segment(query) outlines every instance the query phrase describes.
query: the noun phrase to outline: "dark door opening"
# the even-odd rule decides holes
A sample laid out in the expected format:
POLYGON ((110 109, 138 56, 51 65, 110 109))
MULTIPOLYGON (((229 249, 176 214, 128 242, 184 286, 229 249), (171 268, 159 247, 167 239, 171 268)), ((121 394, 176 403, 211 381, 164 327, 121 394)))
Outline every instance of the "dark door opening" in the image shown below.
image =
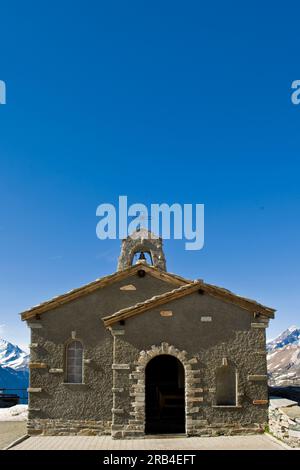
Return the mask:
POLYGON ((146 427, 145 432, 148 434, 154 434, 185 433, 185 401, 184 384, 185 380, 183 364, 175 357, 170 355, 159 355, 151 360, 146 367, 145 374, 146 388, 145 386, 146 402, 146 427))

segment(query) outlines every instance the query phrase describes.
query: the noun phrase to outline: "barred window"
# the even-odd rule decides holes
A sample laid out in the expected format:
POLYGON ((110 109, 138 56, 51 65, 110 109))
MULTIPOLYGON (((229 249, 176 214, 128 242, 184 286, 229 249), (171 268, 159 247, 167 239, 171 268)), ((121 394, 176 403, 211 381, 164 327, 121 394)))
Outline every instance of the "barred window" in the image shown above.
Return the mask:
POLYGON ((74 340, 67 345, 66 350, 66 379, 67 383, 82 383, 83 361, 83 347, 80 341, 74 340))

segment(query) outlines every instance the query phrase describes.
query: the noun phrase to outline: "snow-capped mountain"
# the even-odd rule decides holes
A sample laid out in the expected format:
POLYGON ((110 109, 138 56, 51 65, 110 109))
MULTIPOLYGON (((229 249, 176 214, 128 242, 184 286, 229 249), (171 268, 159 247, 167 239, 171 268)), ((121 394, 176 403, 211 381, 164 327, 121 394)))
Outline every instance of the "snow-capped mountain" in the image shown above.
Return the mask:
POLYGON ((300 329, 295 326, 292 326, 286 330, 277 337, 274 339, 267 342, 267 351, 270 352, 281 348, 287 345, 300 345, 300 329))
POLYGON ((0 367, 6 368, 8 367, 13 369, 17 371, 28 370, 29 354, 22 350, 17 346, 5 340, 0 338, 0 367))
POLYGON ((0 393, 17 393, 22 399, 24 404, 26 401, 26 390, 28 386, 29 378, 29 371, 28 367, 29 359, 29 355, 17 346, 5 340, 0 338, 0 393))
POLYGON ((300 329, 295 326, 291 326, 277 337, 274 339, 267 342, 267 347, 268 355, 267 354, 269 381, 270 385, 300 385, 300 329))

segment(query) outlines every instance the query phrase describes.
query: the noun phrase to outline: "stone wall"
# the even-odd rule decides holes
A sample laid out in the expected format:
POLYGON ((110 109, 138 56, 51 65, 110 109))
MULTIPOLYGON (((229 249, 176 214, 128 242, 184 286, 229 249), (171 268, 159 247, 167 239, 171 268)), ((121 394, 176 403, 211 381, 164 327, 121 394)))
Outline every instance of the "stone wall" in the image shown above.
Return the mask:
POLYGON ((113 419, 113 433, 117 437, 132 437, 128 434, 142 435, 145 429, 144 412, 145 363, 157 354, 173 354, 180 360, 185 370, 186 378, 185 390, 186 394, 186 434, 204 436, 255 433, 263 432, 268 422, 268 396, 265 339, 265 328, 267 324, 263 318, 253 320, 251 313, 233 305, 199 293, 195 293, 164 305, 163 310, 172 311, 172 316, 165 317, 160 315, 160 308, 155 308, 126 321, 124 325, 117 325, 111 329, 114 339, 115 389, 114 399, 116 412, 113 419), (225 362, 235 365, 237 373, 237 406, 218 406, 216 402, 216 369, 225 362), (202 321, 209 317, 210 321, 202 321))
MULTIPOLYGON (((179 351, 173 346, 165 342, 158 346, 153 345, 149 351, 141 351, 137 362, 133 370, 129 375, 129 393, 131 409, 130 414, 131 418, 124 428, 124 409, 118 407, 119 392, 124 390, 122 386, 123 382, 118 381, 118 377, 115 377, 114 402, 118 410, 113 410, 113 419, 112 434, 113 438, 142 437, 145 431, 145 370, 146 366, 151 359, 162 354, 167 354, 176 357, 183 365, 185 372, 185 408, 186 414, 185 418, 187 435, 194 435, 199 423, 193 419, 193 415, 198 409, 199 403, 203 401, 202 393, 203 389, 199 387, 200 378, 199 376, 200 372, 197 367, 198 362, 196 358, 189 358, 186 351, 179 351)), ((123 366, 118 368, 126 373, 126 369, 130 369, 129 364, 127 368, 123 366)))
POLYGON ((134 255, 138 252, 145 252, 150 254, 153 266, 157 267, 163 271, 166 271, 166 261, 162 247, 163 245, 162 239, 158 237, 144 229, 140 229, 142 230, 135 232, 122 241, 122 245, 121 252, 118 262, 118 271, 131 267, 134 255))
POLYGON ((47 436, 56 435, 70 435, 68 436, 77 435, 91 436, 104 435, 109 435, 111 432, 111 421, 82 420, 54 419, 29 419, 27 426, 28 435, 49 435, 47 436))
MULTIPOLYGON (((115 343, 114 360, 113 415, 112 434, 113 438, 126 438, 143 437, 145 433, 145 368, 150 360, 159 355, 166 354, 174 356, 182 363, 185 373, 185 423, 187 436, 203 436, 236 435, 263 433, 267 424, 267 390, 265 376, 261 375, 246 376, 246 384, 241 379, 238 383, 238 393, 236 406, 214 406, 216 388, 214 383, 208 384, 203 373, 203 363, 199 359, 199 355, 192 357, 184 350, 179 350, 174 346, 164 342, 159 345, 152 345, 150 349, 141 351, 135 361, 124 364, 124 345, 126 349, 126 332, 118 328, 112 331, 115 343), (249 392, 261 399, 248 401, 249 392)), ((214 376, 214 369, 211 369, 212 379, 214 376)), ((244 374, 240 369, 240 379, 244 374)), ((227 353, 231 354, 228 348, 227 353)))
POLYGON ((27 325, 31 328, 30 361, 29 414, 29 432, 34 433, 52 433, 69 434, 69 428, 73 434, 75 429, 79 432, 87 428, 87 423, 95 422, 100 433, 104 432, 102 423, 111 422, 113 405, 113 339, 110 333, 104 326, 101 318, 121 308, 144 300, 150 296, 170 290, 174 286, 166 282, 149 276, 142 278, 134 275, 127 278, 45 313, 38 318, 29 321, 27 325), (82 342, 84 349, 84 367, 82 384, 66 384, 65 347, 72 338, 78 339, 82 342), (121 290, 122 286, 133 285, 136 289, 131 291, 121 290))
POLYGON ((163 310, 172 311, 172 316, 162 316, 159 307, 130 319, 108 331, 104 326, 102 318, 122 308, 135 304, 155 295, 169 291, 174 286, 147 275, 142 278, 135 275, 56 308, 29 322, 32 329, 29 401, 29 433, 72 434, 87 433, 106 434, 112 421, 111 431, 117 437, 131 437, 144 435, 144 372, 147 361, 155 355, 164 353, 174 355, 181 361, 185 369, 186 383, 186 435, 244 434, 263 431, 268 421, 268 400, 265 340, 265 328, 268 324, 263 317, 258 319, 251 313, 235 305, 202 293, 198 292, 164 305, 163 310), (238 374, 237 407, 216 406, 215 371, 225 360, 235 365, 238 374), (83 384, 66 384, 65 363, 65 346, 71 338, 80 340, 84 348, 83 384), (120 290, 128 284, 133 285, 136 290, 120 290))
MULTIPOLYGON (((113 426, 112 436, 119 438, 123 437, 127 438, 144 435, 145 423, 145 369, 149 361, 156 356, 167 354, 175 357, 182 363, 185 373, 185 424, 187 436, 206 436, 229 435, 254 433, 263 432, 265 427, 256 423, 246 424, 242 424, 239 420, 227 423, 222 422, 222 417, 219 423, 212 420, 204 419, 199 414, 204 401, 204 397, 209 390, 207 388, 203 388, 199 360, 195 357, 190 357, 186 351, 180 351, 172 345, 164 342, 158 346, 152 345, 151 349, 147 351, 141 351, 133 371, 129 377, 131 404, 132 410, 130 413, 132 418, 124 429, 120 424, 116 430, 113 426)), ((214 393, 214 388, 209 391, 214 393)))

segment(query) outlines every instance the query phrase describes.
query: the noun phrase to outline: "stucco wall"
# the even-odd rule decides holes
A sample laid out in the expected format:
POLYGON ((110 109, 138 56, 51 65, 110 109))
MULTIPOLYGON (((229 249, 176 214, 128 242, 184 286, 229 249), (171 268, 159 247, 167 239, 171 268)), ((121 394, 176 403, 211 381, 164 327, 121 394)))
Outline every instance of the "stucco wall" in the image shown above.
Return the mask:
MULTIPOLYGON (((192 416, 194 422, 203 422, 203 426, 198 430, 200 434, 208 434, 220 432, 252 432, 256 429, 263 429, 267 422, 267 403, 254 405, 253 400, 267 400, 268 396, 266 375, 265 328, 251 328, 254 321, 252 314, 240 308, 208 296, 195 293, 188 296, 166 304, 157 309, 150 310, 126 321, 123 335, 116 336, 116 349, 114 362, 134 364, 138 360, 141 350, 147 351, 156 345, 166 342, 178 350, 187 352, 187 358, 193 365, 193 369, 199 370, 196 387, 204 391, 196 394, 203 398, 203 402, 196 402, 192 416), (236 366, 238 377, 238 408, 215 408, 215 369, 222 365, 223 358, 236 366), (164 318, 160 314, 160 310, 172 310, 173 316, 164 318), (202 316, 211 316, 212 322, 201 321, 202 316)), ((118 409, 123 409, 124 413, 118 417, 117 424, 131 419, 135 399, 132 394, 135 383, 130 380, 129 371, 119 370, 118 386, 123 386, 124 393, 118 395, 118 409)), ((141 424, 142 413, 135 422, 141 424)), ((142 401, 142 392, 138 397, 142 401)), ((195 425, 192 432, 195 433, 195 425)))
MULTIPOLYGON (((30 388, 37 389, 42 388, 41 392, 29 392, 29 430, 40 429, 42 426, 37 426, 38 420, 95 420, 99 421, 99 429, 103 427, 103 422, 107 428, 112 417, 112 382, 113 340, 109 331, 104 327, 101 317, 108 315, 119 309, 172 289, 174 286, 150 276, 143 278, 134 275, 71 302, 41 315, 40 320, 33 320, 27 323, 41 324, 42 328, 31 328, 31 343, 38 346, 31 349, 31 362, 40 362, 45 363, 47 368, 30 369, 30 388), (76 332, 76 338, 80 339, 84 346, 84 359, 90 359, 92 363, 84 365, 84 384, 70 385, 64 383, 65 373, 49 373, 50 369, 65 369, 65 345, 72 337, 72 332, 76 332), (136 291, 121 291, 120 287, 131 283, 136 287, 136 291)), ((49 424, 45 421, 47 428, 49 424)))

